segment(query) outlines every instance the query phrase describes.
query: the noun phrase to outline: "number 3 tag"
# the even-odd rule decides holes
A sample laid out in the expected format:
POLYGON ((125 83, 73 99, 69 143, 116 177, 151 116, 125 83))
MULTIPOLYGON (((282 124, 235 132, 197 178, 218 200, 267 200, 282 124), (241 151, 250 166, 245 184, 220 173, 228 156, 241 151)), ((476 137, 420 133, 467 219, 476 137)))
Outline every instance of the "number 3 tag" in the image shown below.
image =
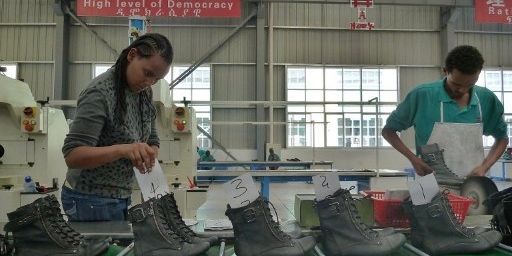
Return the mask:
POLYGON ((223 186, 224 189, 229 196, 228 203, 233 208, 239 208, 245 206, 254 201, 258 198, 259 194, 258 190, 250 174, 247 173, 225 183, 223 186))
POLYGON ((328 173, 330 174, 325 174, 319 175, 312 177, 312 178, 314 185, 315 193, 315 197, 317 201, 325 199, 327 196, 332 195, 341 188, 340 182, 339 181, 339 177, 337 173, 328 173))

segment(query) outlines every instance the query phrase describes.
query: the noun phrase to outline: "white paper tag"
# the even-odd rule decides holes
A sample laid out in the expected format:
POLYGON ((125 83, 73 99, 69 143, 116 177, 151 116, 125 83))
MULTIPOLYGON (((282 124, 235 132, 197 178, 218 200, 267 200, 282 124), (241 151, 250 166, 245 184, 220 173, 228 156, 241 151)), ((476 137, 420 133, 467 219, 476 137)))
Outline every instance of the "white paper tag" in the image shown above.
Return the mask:
POLYGON ((153 171, 142 174, 139 171, 136 167, 133 167, 138 184, 143 196, 144 201, 148 200, 151 198, 160 198, 160 197, 170 193, 169 187, 167 182, 167 178, 166 178, 160 165, 158 161, 155 161, 155 166, 151 169, 153 171))
POLYGON ((325 174, 314 176, 312 178, 313 182, 315 191, 315 197, 317 201, 323 200, 324 199, 328 196, 332 195, 341 188, 340 182, 339 181, 339 177, 337 173, 327 173, 329 174, 325 174))
POLYGON ((238 177, 223 184, 223 187, 229 197, 228 202, 231 208, 239 208, 245 206, 254 201, 259 197, 259 192, 249 172, 238 177))
POLYGON ((439 187, 437 181, 432 173, 425 176, 418 176, 414 181, 408 181, 408 185, 411 198, 413 205, 421 205, 425 204, 430 203, 433 198, 440 192, 439 187))

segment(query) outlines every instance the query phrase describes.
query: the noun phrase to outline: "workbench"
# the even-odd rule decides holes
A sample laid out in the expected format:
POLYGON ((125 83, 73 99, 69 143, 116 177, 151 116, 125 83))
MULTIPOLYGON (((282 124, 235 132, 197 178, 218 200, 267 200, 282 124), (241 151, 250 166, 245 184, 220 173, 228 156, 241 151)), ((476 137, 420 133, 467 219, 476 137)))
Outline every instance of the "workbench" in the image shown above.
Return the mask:
POLYGON ((340 181, 358 181, 359 190, 369 189, 369 181, 371 177, 407 177, 407 172, 396 170, 382 169, 377 172, 377 170, 362 169, 362 170, 314 169, 309 170, 274 170, 266 171, 226 170, 198 170, 197 175, 198 182, 224 182, 249 172, 252 176, 252 177, 260 180, 261 186, 261 193, 264 198, 269 198, 270 183, 275 182, 282 182, 297 181, 312 182, 312 177, 315 176, 325 174, 335 173, 339 174, 340 181))
POLYGON ((333 161, 217 161, 215 162, 198 162, 197 168, 205 170, 205 168, 211 169, 214 168, 218 170, 225 170, 231 167, 245 167, 251 170, 264 170, 268 167, 269 168, 290 167, 294 167, 294 169, 307 169, 318 168, 323 166, 327 169, 333 169, 333 161))

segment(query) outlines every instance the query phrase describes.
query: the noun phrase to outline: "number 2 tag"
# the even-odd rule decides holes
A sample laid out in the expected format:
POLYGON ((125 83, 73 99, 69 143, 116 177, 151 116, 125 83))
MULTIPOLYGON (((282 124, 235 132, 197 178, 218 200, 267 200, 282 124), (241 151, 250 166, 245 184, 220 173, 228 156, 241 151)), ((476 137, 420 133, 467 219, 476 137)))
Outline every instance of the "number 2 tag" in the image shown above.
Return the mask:
POLYGON ((229 205, 233 208, 239 208, 245 206, 254 201, 258 198, 259 194, 258 190, 250 174, 247 173, 240 176, 225 183, 223 186, 224 189, 229 196, 228 201, 229 205))
POLYGON ((329 173, 327 174, 318 175, 313 177, 312 178, 313 182, 315 191, 315 197, 317 201, 322 200, 326 198, 327 196, 332 195, 341 188, 340 182, 339 181, 339 177, 337 173, 329 173))

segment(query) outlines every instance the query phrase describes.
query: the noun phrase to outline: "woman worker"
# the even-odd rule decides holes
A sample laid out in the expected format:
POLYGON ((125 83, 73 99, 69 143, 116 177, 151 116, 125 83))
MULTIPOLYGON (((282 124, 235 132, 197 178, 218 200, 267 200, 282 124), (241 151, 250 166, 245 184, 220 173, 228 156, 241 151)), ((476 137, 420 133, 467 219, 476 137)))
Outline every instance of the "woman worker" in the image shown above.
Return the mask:
POLYGON ((150 171, 158 155, 159 141, 155 126, 156 111, 152 103, 152 92, 150 87, 167 74, 173 59, 173 49, 168 39, 161 34, 149 33, 140 37, 124 49, 112 68, 94 79, 80 95, 77 104, 76 115, 62 149, 68 169, 61 196, 63 207, 70 221, 90 221, 125 220, 131 196, 134 177, 133 166, 142 173, 150 171))

